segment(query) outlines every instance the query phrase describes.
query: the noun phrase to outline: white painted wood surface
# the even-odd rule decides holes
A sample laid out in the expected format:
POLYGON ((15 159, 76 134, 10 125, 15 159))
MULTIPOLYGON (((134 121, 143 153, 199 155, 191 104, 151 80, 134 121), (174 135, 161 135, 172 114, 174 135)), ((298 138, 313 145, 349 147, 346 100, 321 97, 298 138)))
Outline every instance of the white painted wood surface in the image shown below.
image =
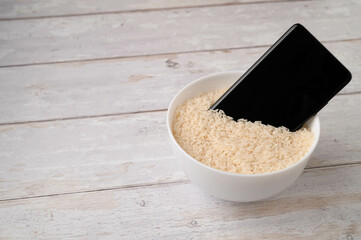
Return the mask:
POLYGON ((134 1, 95 0, 73 2, 48 0, 10 1, 0 1, 0 239, 328 239, 361 240, 361 112, 360 52, 361 30, 361 1, 259 1, 248 0, 164 1, 146 0, 134 1), (170 100, 179 89, 194 79, 212 72, 231 70, 245 70, 292 24, 299 21, 310 29, 353 73, 353 81, 321 111, 321 139, 307 169, 296 183, 277 197, 257 203, 241 204, 221 201, 207 195, 192 185, 178 166, 169 147, 165 124, 166 109, 170 100))
MULTIPOLYGON (((6 68, 0 68, 0 78, 8 81, 0 81, 0 88, 3 92, 0 96, 0 123, 18 122, 100 115, 166 109, 170 101, 180 88, 197 78, 214 72, 236 70, 245 71, 266 51, 267 47, 259 48, 214 51, 195 53, 177 54, 95 61, 43 65, 6 68)), ((361 75, 361 69, 359 64, 361 60, 361 39, 353 41, 326 43, 326 45, 352 72, 354 79, 341 93, 347 94, 361 91, 361 81, 357 81, 361 75)))
POLYGON ((322 41, 353 39, 361 38, 360 26, 361 18, 361 1, 319 1, 305 2, 301 1, 254 4, 248 4, 203 8, 195 8, 164 11, 142 12, 74 17, 35 19, 0 22, 0 66, 92 59, 97 59, 165 53, 172 53, 204 50, 238 48, 273 44, 294 22, 301 22, 322 41))
POLYGON ((27 199, 12 201, 0 202, 0 238, 15 239, 39 238, 44 239, 186 239, 314 239, 322 240, 339 239, 361 239, 361 194, 361 185, 360 166, 342 167, 310 170, 305 172, 294 185, 277 197, 261 202, 243 204, 221 201, 207 195, 189 183, 171 184, 128 189, 122 189, 27 199))
POLYGON ((0 20, 5 19, 33 18, 36 17, 60 17, 72 15, 81 15, 115 13, 123 12, 172 9, 195 7, 207 7, 225 5, 232 5, 246 3, 269 2, 276 1, 278 0, 184 0, 180 1, 176 0, 120 0, 122 1, 114 0, 79 0, 75 1, 69 0, 62 1, 56 0, 2 0, 0 3, 0 20))

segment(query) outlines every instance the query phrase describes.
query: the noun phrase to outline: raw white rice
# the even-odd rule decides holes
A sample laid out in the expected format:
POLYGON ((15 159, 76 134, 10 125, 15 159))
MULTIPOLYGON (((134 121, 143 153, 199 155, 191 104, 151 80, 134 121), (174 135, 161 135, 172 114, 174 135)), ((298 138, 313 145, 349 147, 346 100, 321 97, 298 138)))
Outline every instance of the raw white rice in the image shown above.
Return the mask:
POLYGON ((174 116, 173 127, 173 133, 180 146, 191 156, 197 160, 211 167, 224 171, 249 175, 267 173, 280 170, 294 164, 298 161, 308 152, 314 141, 314 135, 310 130, 303 128, 295 132, 291 132, 287 129, 283 127, 277 128, 257 122, 254 123, 244 120, 235 121, 221 112, 208 110, 211 105, 227 90, 222 88, 222 90, 206 93, 186 101, 176 109, 174 116))

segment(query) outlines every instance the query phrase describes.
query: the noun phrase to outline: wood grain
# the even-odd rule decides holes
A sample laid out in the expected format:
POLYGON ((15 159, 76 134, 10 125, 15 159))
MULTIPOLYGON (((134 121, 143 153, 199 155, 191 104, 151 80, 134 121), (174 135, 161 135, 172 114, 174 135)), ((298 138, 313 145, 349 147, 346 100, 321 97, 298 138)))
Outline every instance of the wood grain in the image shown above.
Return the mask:
POLYGON ((361 1, 318 1, 306 2, 288 2, 253 4, 244 4, 233 6, 225 6, 206 8, 181 9, 176 11, 165 11, 143 12, 75 17, 9 21, 0 21, 0 65, 3 66, 80 60, 156 54, 231 48, 262 46, 271 44, 295 22, 301 22, 322 41, 356 39, 361 37, 359 22, 361 22, 361 1))
POLYGON ((279 1, 275 0, 185 0, 181 1, 173 0, 124 0, 120 1, 114 0, 101 0, 103 1, 93 0, 62 1, 54 0, 19 0, 15 1, 9 0, 2 0, 0 3, 0 20, 26 18, 49 17, 61 17, 75 15, 97 14, 101 14, 118 12, 141 11, 167 9, 173 9, 195 7, 206 7, 222 5, 231 5, 247 3, 268 2, 279 1))
POLYGON ((156 0, 103 0, 58 1, 54 0, 1 0, 0 5, 0 239, 224 239, 280 239, 361 240, 361 128, 360 113, 361 97, 360 66, 361 48, 361 1, 354 0, 346 1, 220 0, 156 0), (296 182, 282 194, 262 202, 244 204, 220 201, 204 193, 189 182, 174 158, 169 144, 165 123, 166 109, 170 100, 181 87, 200 76, 219 71, 236 70, 244 71, 288 28, 296 22, 302 23, 334 53, 353 73, 353 81, 321 111, 321 136, 319 144, 306 170, 296 182))
MULTIPOLYGON (((104 61, 94 61, 60 64, 5 68, 0 68, 0 87, 1 91, 0 98, 0 123, 6 123, 82 117, 132 112, 149 111, 166 109, 174 95, 184 86, 197 78, 214 72, 234 70, 245 71, 266 51, 267 47, 259 48, 213 51, 205 52, 118 59, 104 61)), ((360 40, 353 41, 326 43, 326 47, 353 73, 353 81, 340 93, 347 94, 361 91, 361 68, 360 64, 361 58, 360 40)))
POLYGON ((0 239, 7 239, 115 239, 259 239, 317 239, 321 240, 348 239, 361 239, 361 197, 360 193, 361 189, 360 165, 355 166, 308 170, 287 190, 277 197, 265 201, 245 204, 228 202, 215 199, 202 192, 191 184, 169 185, 130 189, 105 191, 10 201, 0 203, 0 239))
MULTIPOLYGON (((185 176, 175 160, 168 139, 165 122, 166 118, 166 111, 137 114, 73 120, 0 126, 0 188, 0 199, 7 199, 110 188, 123 188, 146 185, 161 184, 186 180, 185 176)), ((320 113, 321 123, 321 137, 317 148, 308 166, 310 168, 343 164, 361 163, 361 122, 359 118, 360 95, 341 95, 334 98, 320 113)))

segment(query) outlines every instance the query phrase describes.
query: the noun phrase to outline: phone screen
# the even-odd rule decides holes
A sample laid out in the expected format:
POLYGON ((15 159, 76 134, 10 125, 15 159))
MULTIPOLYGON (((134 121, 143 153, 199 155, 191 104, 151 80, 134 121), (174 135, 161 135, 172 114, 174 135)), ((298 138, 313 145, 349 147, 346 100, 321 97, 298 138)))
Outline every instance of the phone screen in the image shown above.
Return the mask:
POLYGON ((264 124, 269 124, 277 127, 282 126, 287 127, 291 131, 295 131, 302 127, 304 123, 325 106, 331 98, 335 96, 351 79, 351 73, 310 33, 301 24, 295 24, 242 76, 236 82, 219 100, 214 103, 210 109, 219 109, 224 111, 226 115, 230 116, 237 120, 242 118, 253 122, 260 121, 264 124))

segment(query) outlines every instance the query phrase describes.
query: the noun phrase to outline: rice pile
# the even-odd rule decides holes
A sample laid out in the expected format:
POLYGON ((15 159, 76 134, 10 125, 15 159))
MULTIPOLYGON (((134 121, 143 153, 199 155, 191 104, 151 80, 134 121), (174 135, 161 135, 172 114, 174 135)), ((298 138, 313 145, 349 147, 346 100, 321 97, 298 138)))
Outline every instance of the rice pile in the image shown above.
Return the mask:
POLYGON ((314 135, 310 130, 303 128, 295 132, 291 132, 287 129, 283 127, 277 128, 257 122, 254 123, 244 120, 235 121, 220 111, 208 111, 209 107, 227 90, 223 89, 221 90, 207 93, 188 100, 176 109, 174 116, 173 127, 173 133, 180 146, 191 156, 201 162, 211 167, 224 171, 249 175, 267 173, 277 171, 292 165, 302 158, 309 150, 313 143, 314 139, 314 135))

